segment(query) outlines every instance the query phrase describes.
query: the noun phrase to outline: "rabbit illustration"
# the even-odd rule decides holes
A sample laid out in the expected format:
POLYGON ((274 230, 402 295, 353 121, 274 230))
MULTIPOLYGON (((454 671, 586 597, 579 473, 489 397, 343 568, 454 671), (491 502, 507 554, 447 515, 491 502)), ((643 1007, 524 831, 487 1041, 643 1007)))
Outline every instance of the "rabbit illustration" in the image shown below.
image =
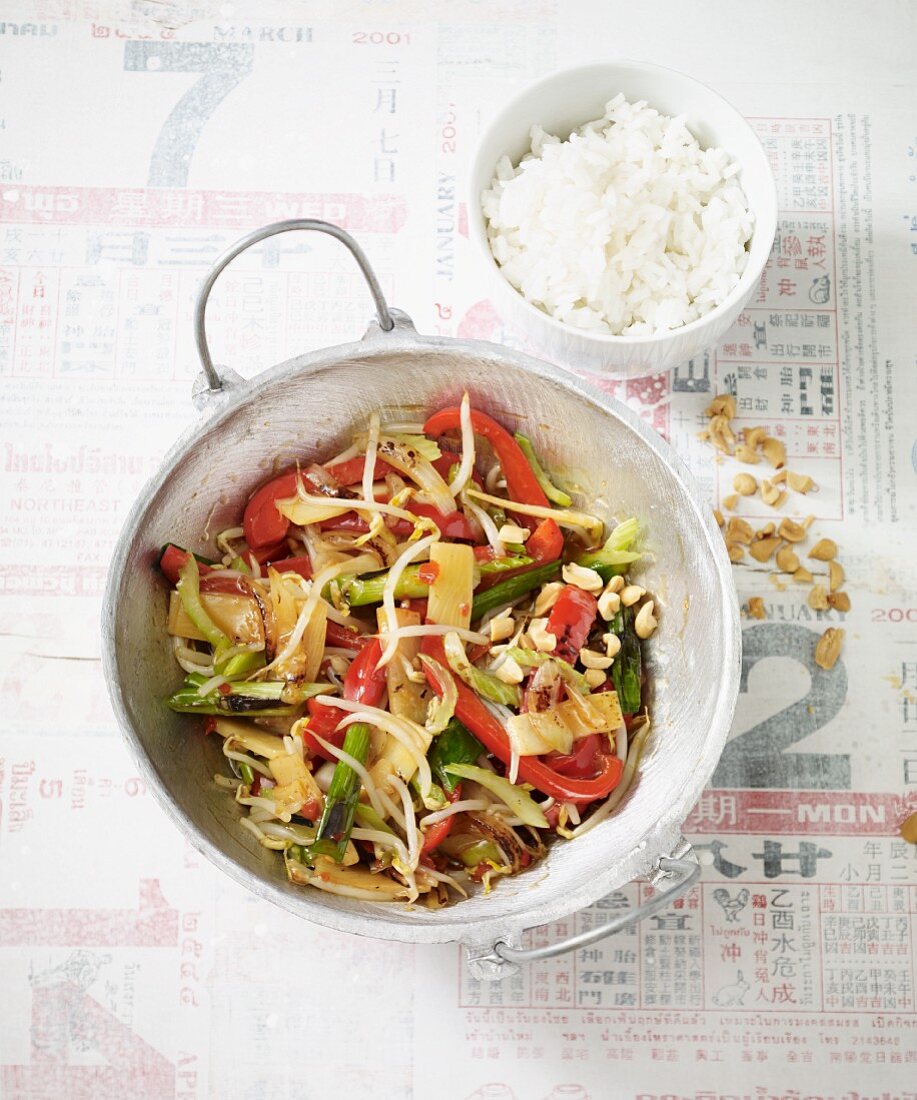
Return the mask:
POLYGON ((742 971, 738 969, 736 982, 722 987, 713 995, 713 1003, 719 1007, 729 1007, 743 1004, 744 997, 751 986, 745 981, 742 971))

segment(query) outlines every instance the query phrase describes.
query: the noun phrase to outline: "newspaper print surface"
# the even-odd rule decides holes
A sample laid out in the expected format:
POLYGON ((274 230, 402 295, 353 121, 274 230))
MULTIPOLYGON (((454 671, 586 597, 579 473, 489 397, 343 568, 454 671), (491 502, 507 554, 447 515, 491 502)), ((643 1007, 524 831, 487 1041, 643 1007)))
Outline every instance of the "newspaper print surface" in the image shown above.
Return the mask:
MULTIPOLYGON (((0 166, 0 640, 6 721, 0 741, 0 953, 4 970, 0 1094, 14 1098, 264 1096, 440 1097, 446 1100, 915 1095, 917 850, 897 837, 897 825, 917 804, 913 346, 908 341, 917 250, 911 11, 902 4, 845 16, 844 44, 827 30, 837 17, 829 5, 770 4, 767 18, 715 4, 706 16, 729 49, 711 58, 709 37, 679 5, 456 3, 446 15, 420 4, 36 2, 8 4, 0 22, 3 151, 0 166), (735 567, 740 600, 763 596, 767 619, 745 624, 742 691, 731 742, 684 830, 705 862, 701 885, 636 929, 491 986, 470 980, 459 950, 372 942, 318 930, 247 895, 189 849, 154 804, 112 723, 98 661, 98 607, 111 547, 130 502, 191 415, 191 298, 210 260, 247 229, 285 216, 327 217, 356 233, 393 301, 410 312, 420 330, 525 345, 483 293, 464 229, 469 198, 463 182, 477 134, 497 102, 550 69, 607 56, 645 56, 710 80, 750 117, 775 167, 781 206, 778 234, 760 291, 717 349, 667 375, 605 385, 673 442, 717 504, 739 468, 696 439, 712 394, 735 393, 738 426, 760 424, 786 443, 791 468, 812 475, 820 491, 804 501, 818 534, 836 539, 847 574, 851 612, 811 611, 801 588, 773 581, 763 565, 735 567), (847 630, 843 656, 830 672, 814 665, 813 642, 828 623, 847 630)), ((360 280, 332 244, 287 237, 247 254, 220 280, 210 314, 215 359, 248 376, 291 355, 359 335, 370 313, 360 280)), ((647 884, 632 883, 563 923, 531 933, 535 944, 588 928, 646 897, 647 884)), ((744 508, 755 525, 773 517, 744 508)))

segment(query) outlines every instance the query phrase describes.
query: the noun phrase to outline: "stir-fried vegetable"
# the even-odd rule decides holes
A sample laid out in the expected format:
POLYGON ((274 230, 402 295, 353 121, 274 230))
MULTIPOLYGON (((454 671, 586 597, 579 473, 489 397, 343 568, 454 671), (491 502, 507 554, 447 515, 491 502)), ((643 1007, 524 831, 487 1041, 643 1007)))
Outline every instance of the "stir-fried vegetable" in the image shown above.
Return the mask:
POLYGON ((540 464, 530 441, 520 433, 516 433, 514 437, 522 450, 540 486, 548 500, 555 504, 567 508, 572 505, 572 498, 565 492, 554 486, 540 464))
POLYGON ((465 648, 459 636, 453 632, 444 636, 444 650, 449 667, 480 696, 499 704, 518 707, 520 703, 520 692, 515 684, 502 681, 494 674, 471 663, 466 655, 465 648))
POLYGON ((537 828, 547 827, 547 822, 542 811, 527 791, 487 769, 467 764, 454 763, 446 765, 444 769, 448 774, 469 780, 473 780, 496 795, 524 824, 537 828))
POLYGON ((429 591, 427 615, 429 622, 468 629, 471 620, 474 583, 474 555, 471 546, 458 543, 438 543, 431 547, 428 574, 429 580, 429 591))
POLYGON ((512 603, 536 589, 560 576, 560 565, 554 562, 550 562, 535 569, 501 581, 483 592, 476 592, 472 606, 472 622, 504 605, 512 603))
POLYGON ((168 543, 158 556, 159 570, 170 588, 166 630, 184 681, 165 702, 175 713, 204 717, 204 731, 221 739, 227 769, 214 779, 244 811, 240 825, 262 845, 281 853, 290 882, 362 901, 443 904, 480 886, 486 894, 499 876, 518 874, 544 855, 548 838, 570 839, 610 815, 633 783, 650 724, 643 715, 642 644, 633 626, 639 606, 620 607, 621 575, 638 559, 636 518, 607 530, 599 517, 578 508, 541 465, 527 436, 512 433, 465 397, 460 405, 437 412, 423 425, 373 416, 336 460, 281 470, 250 495, 237 526, 218 533, 213 557, 168 543))
POLYGON ((458 719, 452 719, 444 731, 435 739, 428 756, 433 774, 446 791, 451 793, 457 785, 457 781, 453 774, 446 770, 449 764, 473 764, 485 752, 484 747, 462 724, 458 719))
POLYGON ((634 517, 616 526, 604 544, 600 549, 581 553, 576 559, 576 564, 593 569, 606 581, 613 575, 625 572, 627 566, 639 560, 641 555, 631 550, 638 532, 638 521, 634 517))
POLYGON ((612 629, 621 638, 621 648, 618 657, 613 664, 613 679, 616 691, 620 699, 623 713, 627 715, 633 714, 640 710, 641 704, 642 659, 640 641, 634 628, 634 617, 633 608, 628 607, 617 613, 612 629))
POLYGON ((309 847, 306 858, 310 859, 322 855, 330 857, 339 863, 343 860, 353 825, 360 788, 359 776, 352 766, 346 762, 347 756, 361 765, 365 765, 368 755, 371 732, 369 727, 360 723, 353 723, 348 729, 342 748, 344 758, 338 762, 326 797, 316 833, 316 839, 309 847))

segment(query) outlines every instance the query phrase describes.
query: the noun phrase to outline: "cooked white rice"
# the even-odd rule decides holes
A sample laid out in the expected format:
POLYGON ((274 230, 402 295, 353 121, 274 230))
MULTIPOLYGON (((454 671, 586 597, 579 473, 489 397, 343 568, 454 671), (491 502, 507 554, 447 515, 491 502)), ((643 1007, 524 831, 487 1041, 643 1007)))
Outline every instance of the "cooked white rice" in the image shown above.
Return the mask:
POLYGON ((528 300, 562 322, 580 329, 619 335, 652 334, 684 326, 723 302, 738 282, 747 260, 746 246, 752 235, 753 218, 736 175, 738 167, 722 149, 702 149, 681 118, 665 117, 642 101, 631 104, 620 94, 608 103, 604 116, 583 126, 563 142, 536 126, 531 131, 531 150, 515 168, 506 156, 497 164, 495 180, 482 197, 491 251, 509 282, 528 300))

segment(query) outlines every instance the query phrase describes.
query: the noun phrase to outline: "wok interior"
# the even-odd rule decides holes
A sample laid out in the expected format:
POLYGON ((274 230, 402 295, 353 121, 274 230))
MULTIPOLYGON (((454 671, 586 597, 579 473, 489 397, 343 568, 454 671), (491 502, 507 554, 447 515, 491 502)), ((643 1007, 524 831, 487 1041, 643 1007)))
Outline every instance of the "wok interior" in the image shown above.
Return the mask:
POLYGON ((296 360, 269 373, 247 401, 201 426, 193 443, 168 458, 150 501, 137 517, 114 592, 115 667, 127 724, 158 779, 164 800, 193 843, 250 888, 312 920, 353 931, 409 940, 481 939, 497 925, 511 928, 541 923, 573 911, 646 870, 672 846, 680 824, 715 765, 731 715, 732 699, 721 705, 723 670, 733 658, 732 604, 716 568, 712 529, 686 488, 634 427, 607 410, 609 399, 575 389, 546 368, 538 374, 511 363, 496 349, 475 356, 432 343, 406 353, 386 350, 309 362, 302 373, 296 360), (166 587, 152 567, 158 547, 169 540, 205 552, 214 545, 203 538, 239 522, 242 501, 271 471, 278 455, 320 460, 342 449, 375 408, 392 417, 416 419, 443 405, 457 403, 467 388, 475 405, 530 437, 549 470, 577 493, 577 503, 607 518, 637 515, 643 525, 642 543, 650 558, 633 572, 661 603, 660 626, 648 650, 654 729, 635 786, 616 814, 581 839, 554 844, 546 860, 520 876, 499 881, 491 896, 475 896, 442 910, 360 902, 287 883, 280 855, 262 848, 237 822, 240 808, 211 779, 226 768, 218 738, 201 736, 199 719, 170 713, 161 702, 182 680, 165 632, 166 587))

